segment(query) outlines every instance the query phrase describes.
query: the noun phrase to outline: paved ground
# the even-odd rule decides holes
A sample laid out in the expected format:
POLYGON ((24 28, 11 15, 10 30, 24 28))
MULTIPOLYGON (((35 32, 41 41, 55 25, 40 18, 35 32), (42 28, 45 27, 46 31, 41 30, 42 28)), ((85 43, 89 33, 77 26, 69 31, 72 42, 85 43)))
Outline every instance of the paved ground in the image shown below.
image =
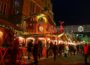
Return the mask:
MULTIPOLYGON (((66 57, 62 56, 57 56, 56 61, 53 60, 53 57, 45 58, 41 58, 39 61, 38 65, 85 65, 84 62, 84 56, 80 55, 73 55, 71 56, 66 57)), ((26 63, 22 65, 35 65, 33 63, 33 59, 32 61, 28 60, 25 60, 26 63)), ((87 65, 90 65, 90 55, 88 58, 88 62, 89 64, 87 65)), ((4 64, 7 65, 9 64, 4 64)), ((19 65, 21 64, 16 64, 19 65)), ((1 64, 0 63, 0 65, 1 65, 1 64)))
MULTIPOLYGON (((85 65, 84 62, 84 57, 82 55, 78 55, 74 56, 75 55, 67 57, 62 56, 58 56, 55 62, 53 59, 54 58, 51 58, 39 60, 39 65, 85 65)), ((89 64, 87 65, 90 65, 90 56, 88 59, 89 64)), ((30 65, 34 65, 32 64, 27 64, 30 65)))

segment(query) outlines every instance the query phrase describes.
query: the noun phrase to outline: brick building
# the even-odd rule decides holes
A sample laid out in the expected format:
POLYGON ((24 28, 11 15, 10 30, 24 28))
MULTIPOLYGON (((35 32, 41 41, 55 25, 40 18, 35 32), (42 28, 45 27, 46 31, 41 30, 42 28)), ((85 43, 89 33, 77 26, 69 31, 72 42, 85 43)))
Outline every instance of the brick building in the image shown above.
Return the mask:
POLYGON ((0 26, 4 26, 2 25, 7 26, 11 28, 18 29, 19 29, 19 28, 23 30, 23 32, 26 32, 30 34, 51 34, 56 33, 56 24, 54 23, 53 16, 52 8, 52 4, 51 0, 0 0, 0 24, 1 24, 0 26))
POLYGON ((24 0, 23 3, 23 9, 22 13, 23 17, 22 15, 23 19, 24 20, 21 20, 25 22, 22 22, 22 26, 25 30, 25 31, 30 33, 31 34, 40 34, 55 33, 56 31, 56 26, 53 19, 52 5, 51 0, 24 0))

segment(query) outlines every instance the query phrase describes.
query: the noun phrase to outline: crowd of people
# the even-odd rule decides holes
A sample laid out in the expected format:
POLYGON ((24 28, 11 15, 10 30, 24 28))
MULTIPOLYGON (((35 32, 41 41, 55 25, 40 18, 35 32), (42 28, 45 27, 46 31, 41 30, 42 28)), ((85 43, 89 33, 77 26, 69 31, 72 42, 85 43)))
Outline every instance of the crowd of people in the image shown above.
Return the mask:
MULTIPOLYGON (((46 47, 45 47, 45 50, 46 50, 46 58, 48 58, 49 56, 53 56, 54 61, 56 61, 56 58, 59 55, 67 57, 72 55, 76 55, 77 54, 79 55, 79 54, 83 56, 84 55, 85 58, 85 63, 87 63, 87 59, 90 54, 90 44, 87 44, 88 47, 88 50, 87 47, 85 47, 86 46, 86 44, 79 44, 79 45, 70 45, 70 44, 59 44, 57 45, 57 42, 48 42, 48 41, 46 42, 46 47)), ((28 53, 32 53, 34 58, 34 61, 37 61, 35 63, 39 63, 37 62, 38 61, 38 57, 40 59, 41 57, 43 57, 43 44, 42 41, 39 41, 37 40, 37 42, 35 42, 34 44, 32 44, 32 41, 30 43, 28 43, 27 50, 30 49, 30 51, 28 51, 28 53), (33 53, 33 52, 35 52, 33 53), (30 45, 29 44, 30 44, 30 45), (36 44, 37 44, 37 45, 36 44), (35 45, 36 45, 36 46, 35 45), (31 50, 32 50, 32 51, 31 50), (35 57, 34 56, 35 56, 35 57)), ((28 54, 28 57, 31 57, 29 56, 30 54, 28 54)), ((45 45, 44 46, 45 46, 45 45)), ((45 57, 45 56, 44 57, 45 57)), ((36 65, 37 65, 37 64, 36 65)))
MULTIPOLYGON (((37 39, 33 42, 33 40, 31 40, 27 43, 27 47, 25 47, 27 52, 28 60, 31 60, 31 56, 33 56, 34 64, 37 65, 38 65, 38 59, 42 58, 43 57, 49 58, 47 57, 52 56, 53 56, 54 61, 56 61, 57 56, 59 55, 67 57, 73 55, 79 54, 84 55, 85 59, 85 63, 87 64, 87 59, 90 54, 90 44, 83 44, 77 45, 63 44, 57 44, 57 42, 49 42, 47 41, 44 45, 43 42, 37 39)), ((16 39, 15 41, 14 39, 14 44, 12 44, 12 47, 11 45, 8 51, 8 53, 11 55, 9 56, 13 56, 10 58, 10 63, 15 64, 17 59, 17 57, 19 50, 20 47, 18 39, 16 39)))

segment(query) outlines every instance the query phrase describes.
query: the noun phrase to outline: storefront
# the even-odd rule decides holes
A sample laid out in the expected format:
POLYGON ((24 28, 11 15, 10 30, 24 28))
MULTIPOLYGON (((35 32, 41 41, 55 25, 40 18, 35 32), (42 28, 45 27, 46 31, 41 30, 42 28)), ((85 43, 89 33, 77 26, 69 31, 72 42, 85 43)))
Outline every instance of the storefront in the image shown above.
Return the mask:
POLYGON ((0 46, 6 45, 5 46, 9 44, 11 44, 14 39, 15 31, 13 30, 18 29, 20 29, 18 27, 12 24, 5 20, 1 19, 0 20, 0 46))
POLYGON ((8 29, 7 29, 4 27, 0 27, 0 46, 3 46, 4 44, 8 45, 7 44, 13 43, 12 42, 14 39, 14 32, 12 30, 8 29))

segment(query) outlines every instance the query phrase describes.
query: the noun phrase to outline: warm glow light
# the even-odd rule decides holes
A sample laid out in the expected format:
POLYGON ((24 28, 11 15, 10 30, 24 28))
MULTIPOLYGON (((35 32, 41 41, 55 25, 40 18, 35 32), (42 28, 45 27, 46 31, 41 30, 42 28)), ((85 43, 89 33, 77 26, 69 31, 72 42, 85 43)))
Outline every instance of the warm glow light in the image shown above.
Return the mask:
POLYGON ((37 38, 40 40, 45 40, 45 38, 37 38))
POLYGON ((45 23, 47 23, 47 19, 45 15, 46 14, 41 14, 37 16, 37 21, 41 18, 43 18, 45 23))
POLYGON ((25 41, 26 40, 22 37, 19 37, 19 43, 24 43, 25 41))
POLYGON ((54 45, 56 41, 56 46, 58 44, 57 40, 51 40, 51 41, 54 45))
POLYGON ((20 41, 21 40, 25 39, 23 37, 19 37, 20 41))
POLYGON ((63 33, 59 35, 57 36, 60 37, 64 35, 64 33, 63 33))
POLYGON ((63 41, 61 40, 58 41, 59 44, 63 44, 63 41))
POLYGON ((29 39, 34 40, 36 39, 32 37, 31 37, 30 37, 25 40, 31 40, 29 39))
POLYGON ((0 32, 0 38, 4 37, 3 36, 3 32, 1 30, 0 32))
POLYGON ((51 38, 47 38, 48 42, 50 39, 51 38))
POLYGON ((68 44, 73 45, 77 45, 73 42, 68 42, 68 44))

